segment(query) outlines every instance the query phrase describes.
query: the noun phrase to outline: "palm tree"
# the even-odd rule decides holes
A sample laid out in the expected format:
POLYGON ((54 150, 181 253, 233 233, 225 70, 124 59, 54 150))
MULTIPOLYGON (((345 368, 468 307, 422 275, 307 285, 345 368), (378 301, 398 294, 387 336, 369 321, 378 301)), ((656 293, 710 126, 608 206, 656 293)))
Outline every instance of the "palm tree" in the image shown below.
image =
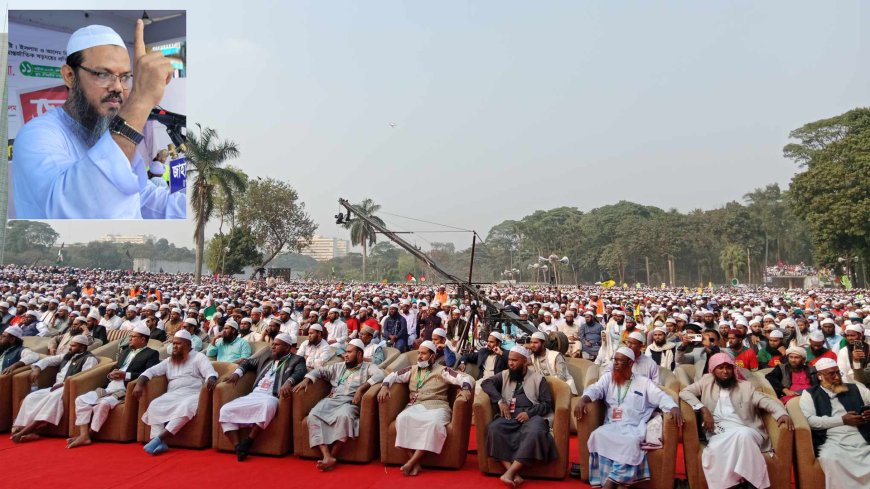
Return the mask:
MULTIPOLYGON (((351 240, 353 246, 361 245, 363 249, 363 281, 366 281, 366 259, 368 246, 376 244, 376 233, 373 227, 367 223, 359 219, 354 219, 343 225, 350 230, 351 240)), ((373 213, 378 211, 381 206, 377 204, 371 199, 368 198, 356 205, 373 221, 384 227, 384 222, 380 218, 373 215, 373 213)))
POLYGON ((219 191, 224 201, 225 209, 235 209, 236 194, 246 191, 246 181, 239 173, 223 166, 230 159, 237 158, 240 154, 237 145, 233 142, 219 139, 216 131, 210 128, 202 128, 198 123, 199 134, 189 133, 186 144, 187 149, 188 173, 193 175, 191 198, 196 223, 194 235, 196 248, 195 253, 195 280, 198 285, 201 281, 203 252, 205 237, 205 227, 208 222, 219 210, 214 199, 219 191))

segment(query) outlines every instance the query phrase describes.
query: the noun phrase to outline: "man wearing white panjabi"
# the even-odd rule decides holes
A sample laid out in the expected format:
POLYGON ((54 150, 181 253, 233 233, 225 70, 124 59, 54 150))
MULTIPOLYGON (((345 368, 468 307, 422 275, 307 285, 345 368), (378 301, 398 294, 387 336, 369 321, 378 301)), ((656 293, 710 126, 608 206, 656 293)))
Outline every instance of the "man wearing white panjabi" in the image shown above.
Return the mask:
POLYGON ((421 460, 427 452, 440 453, 447 436, 446 425, 450 422, 452 415, 451 408, 447 401, 449 385, 459 385, 462 389, 461 395, 469 402, 474 379, 467 375, 441 365, 434 364, 437 347, 432 341, 426 340, 419 347, 417 364, 389 374, 384 380, 378 395, 379 402, 385 402, 390 396, 390 385, 396 382, 409 384, 410 392, 409 405, 396 417, 396 447, 405 449, 410 460, 400 468, 404 476, 416 476, 421 470, 421 460))
POLYGON ((155 350, 147 347, 151 330, 143 324, 137 324, 129 337, 129 344, 120 350, 115 367, 108 375, 109 383, 105 388, 100 388, 78 396, 75 400, 76 425, 79 429, 79 436, 67 438, 67 448, 73 448, 87 445, 91 443, 91 431, 98 433, 109 416, 110 411, 122 402, 126 394, 127 384, 136 381, 141 373, 159 363, 159 353, 155 350))
POLYGON ((327 331, 327 341, 336 351, 339 355, 343 353, 348 339, 348 329, 346 323, 340 319, 340 310, 336 308, 331 308, 328 313, 326 320, 323 325, 327 331))
POLYGON ((238 461, 242 461, 247 457, 248 451, 257 437, 273 421, 279 406, 278 396, 285 398, 291 394, 291 388, 302 380, 307 371, 304 358, 292 353, 291 349, 295 343, 292 337, 286 333, 278 333, 270 346, 271 356, 259 355, 244 359, 233 373, 222 381, 234 384, 247 372, 256 372, 256 378, 253 389, 249 394, 235 399, 223 405, 220 411, 219 422, 226 437, 234 446, 238 461), (246 438, 240 440, 239 431, 244 426, 252 427, 246 438))
POLYGON ((633 371, 635 352, 626 347, 620 347, 614 354, 611 371, 605 372, 596 383, 586 388, 573 413, 579 421, 586 413, 586 404, 598 400, 604 400, 606 404, 605 422, 591 434, 587 443, 590 454, 590 484, 594 487, 624 487, 649 479, 650 475, 646 452, 641 449, 641 443, 645 440, 647 423, 656 408, 670 412, 679 427, 683 421, 677 405, 670 396, 662 391, 654 381, 633 371))
POLYGON ((709 441, 702 453, 702 466, 709 489, 726 489, 745 482, 759 488, 765 488, 770 486, 766 462, 764 458, 771 448, 759 410, 767 412, 774 416, 779 424, 785 424, 792 432, 794 427, 781 402, 756 390, 751 383, 743 379, 743 374, 735 368, 735 360, 728 353, 716 353, 709 360, 709 372, 698 381, 680 391, 680 398, 703 416, 703 425, 709 441))
POLYGON ((298 349, 298 355, 303 356, 306 360, 306 365, 309 370, 323 366, 335 356, 335 351, 332 346, 323 339, 323 329, 321 325, 316 323, 309 326, 308 339, 301 344, 298 349))
POLYGON ((200 352, 192 351, 192 343, 191 334, 183 328, 174 334, 171 356, 142 373, 133 392, 137 398, 141 396, 148 381, 155 376, 166 375, 168 382, 167 392, 152 401, 142 417, 142 421, 151 427, 151 440, 143 447, 148 454, 156 455, 169 450, 164 440, 176 434, 196 415, 201 389, 204 382, 209 391, 213 390, 218 376, 207 357, 200 352))
POLYGON ((815 365, 820 381, 820 385, 806 390, 801 394, 800 407, 812 431, 812 440, 819 462, 825 475, 825 488, 830 489, 846 489, 870 487, 870 410, 862 410, 863 406, 870 405, 870 391, 859 383, 843 383, 840 367, 833 359, 822 358, 815 365))
POLYGON ((98 363, 97 358, 87 351, 87 347, 90 343, 90 339, 82 334, 72 337, 69 347, 69 351, 63 355, 57 355, 44 358, 33 364, 29 379, 31 383, 36 383, 41 370, 50 367, 60 367, 53 386, 34 391, 25 397, 12 427, 12 441, 17 442, 31 441, 39 437, 36 431, 47 424, 57 425, 60 421, 64 411, 63 399, 64 387, 64 382, 66 378, 95 367, 98 363))

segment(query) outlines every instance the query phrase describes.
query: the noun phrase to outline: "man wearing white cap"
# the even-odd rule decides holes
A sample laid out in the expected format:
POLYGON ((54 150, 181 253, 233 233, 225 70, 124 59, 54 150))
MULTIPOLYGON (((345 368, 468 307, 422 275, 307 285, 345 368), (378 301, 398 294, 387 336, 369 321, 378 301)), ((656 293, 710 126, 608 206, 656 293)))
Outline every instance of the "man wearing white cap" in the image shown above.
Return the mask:
POLYGON ((461 358, 459 369, 464 372, 466 363, 475 363, 478 367, 478 380, 486 379, 505 370, 508 365, 508 351, 502 348, 502 343, 504 338, 502 333, 494 331, 489 334, 485 346, 476 352, 466 354, 461 358))
POLYGON ((39 360, 39 355, 23 345, 23 334, 20 326, 8 326, 0 336, 0 375, 9 375, 18 369, 22 367, 31 365, 39 360))
POLYGON ((127 384, 137 380, 140 374, 160 362, 159 353, 147 346, 150 334, 149 328, 142 324, 138 324, 128 337, 129 343, 119 351, 117 360, 114 368, 107 376, 109 382, 105 386, 78 396, 75 400, 76 425, 79 429, 79 436, 67 439, 67 447, 72 448, 91 444, 91 432, 98 433, 109 416, 110 411, 122 402, 126 394, 127 384))
POLYGON ((533 333, 528 346, 531 352, 529 367, 541 375, 545 377, 553 375, 567 383, 573 396, 578 395, 578 391, 575 385, 573 378, 569 373, 567 367, 567 363, 563 355, 559 352, 555 350, 551 350, 546 347, 548 339, 543 332, 538 331, 533 333))
POLYGON ((384 402, 390 398, 390 386, 396 382, 409 384, 410 395, 408 406, 396 417, 396 447, 404 449, 408 456, 408 462, 400 468, 404 476, 416 476, 421 470, 421 460, 427 452, 440 453, 447 436, 446 425, 450 422, 452 415, 451 408, 447 401, 449 385, 461 386, 462 391, 461 395, 467 403, 471 401, 471 391, 474 381, 470 376, 446 367, 434 363, 437 347, 431 340, 424 340, 418 349, 418 360, 416 364, 392 373, 385 378, 381 389, 378 394, 378 402, 384 402))
POLYGON ((809 335, 809 344, 806 348, 807 356, 807 364, 813 366, 822 358, 828 358, 837 361, 837 354, 829 349, 822 330, 814 330, 809 335))
POLYGON ((793 346, 786 350, 785 360, 776 367, 772 368, 765 376, 781 402, 785 404, 794 397, 799 397, 804 390, 818 385, 818 380, 815 368, 806 364, 806 351, 803 347, 793 346))
POLYGON ((255 379, 252 391, 246 395, 235 399, 223 405, 220 411, 219 420, 223 432, 235 448, 238 461, 243 461, 247 456, 248 451, 259 434, 268 427, 278 410, 278 397, 289 397, 292 387, 300 382, 307 371, 304 359, 291 351, 295 344, 293 339, 288 333, 278 333, 272 342, 270 356, 260 355, 243 360, 232 374, 221 382, 236 384, 247 372, 255 372, 255 379), (240 439, 240 428, 250 426, 250 431, 246 437, 240 439))
POLYGON ((323 329, 321 325, 315 323, 309 326, 308 337, 299 347, 298 354, 306 359, 306 365, 309 370, 323 366, 336 355, 335 351, 331 345, 323 338, 323 329))
POLYGON ((640 447, 646 436, 646 425, 655 408, 670 412, 678 426, 682 426, 683 420, 678 407, 671 397, 662 391, 656 383, 644 376, 634 374, 632 368, 636 357, 634 351, 626 347, 619 347, 614 354, 612 371, 604 373, 596 383, 586 388, 575 408, 574 415, 578 422, 587 414, 587 404, 601 399, 606 403, 604 424, 592 432, 587 443, 590 454, 590 484, 594 487, 602 486, 606 487, 629 486, 648 479, 650 475, 646 453, 640 447))
POLYGON ((149 182, 158 187, 164 189, 168 186, 168 182, 162 177, 166 171, 165 163, 168 156, 167 150, 161 149, 151 162, 147 170, 149 182))
POLYGON ((132 76, 130 60, 126 45, 116 32, 105 26, 93 25, 82 28, 73 33, 68 42, 66 63, 61 67, 61 75, 70 92, 63 108, 57 108, 31 120, 17 133, 13 193, 17 218, 68 219, 78 218, 97 219, 183 218, 187 215, 185 193, 170 194, 168 189, 159 189, 148 182, 144 163, 136 148, 143 141, 146 122, 151 111, 160 102, 173 69, 169 60, 158 50, 146 54, 143 23, 140 19, 136 24, 134 44, 135 77, 132 76))
POLYGON ((773 329, 768 334, 767 341, 767 345, 759 349, 757 356, 760 368, 768 368, 778 366, 782 361, 786 348, 783 343, 784 334, 782 330, 778 329, 773 329))
POLYGON ((488 456, 499 460, 506 470, 501 479, 507 486, 516 487, 524 482, 519 473, 522 468, 530 465, 545 464, 558 457, 555 441, 550 432, 553 426, 554 401, 549 384, 545 378, 528 367, 530 353, 525 347, 517 345, 510 349, 507 369, 482 381, 480 387, 490 398, 495 416, 486 431, 486 444, 488 456))
MULTIPOLYGON (((178 330, 181 331, 186 331, 190 333, 192 345, 192 351, 199 352, 203 351, 203 341, 196 332, 196 329, 198 325, 196 319, 189 317, 182 322, 183 327, 178 330)), ((165 342, 167 354, 171 355, 174 348, 174 343, 172 337, 165 342)), ((146 319, 146 324, 150 324, 150 321, 156 321, 155 317, 152 316, 146 319)))
POLYGON ((853 370, 859 370, 865 368, 868 364, 868 346, 864 339, 864 330, 862 326, 853 323, 846 326, 845 331, 846 343, 845 347, 841 348, 837 354, 837 361, 841 374, 846 382, 855 382, 853 370))
POLYGON ((40 332, 40 329, 45 329, 42 323, 39 319, 40 313, 34 310, 27 310, 25 313, 19 325, 22 329, 24 336, 38 336, 40 332))
POLYGON ((648 346, 644 354, 651 358, 655 364, 672 371, 676 368, 676 360, 675 353, 676 343, 667 340, 668 330, 666 326, 662 325, 654 328, 652 334, 653 341, 648 346))
POLYGON ((110 303, 112 304, 107 305, 105 314, 100 320, 99 324, 104 327, 107 331, 119 329, 124 321, 117 314, 118 305, 114 303, 110 303))
POLYGON ((456 366, 456 353, 449 347, 447 340, 447 333, 445 329, 441 328, 437 328, 432 331, 431 337, 432 341, 436 345, 437 351, 435 359, 435 363, 442 364, 451 367, 456 366))
POLYGON ((373 363, 376 365, 380 365, 385 359, 385 354, 383 346, 385 343, 378 341, 374 339, 375 331, 372 327, 365 325, 359 329, 359 338, 365 346, 364 351, 364 361, 373 363))
POLYGON ((238 363, 241 360, 250 357, 252 352, 250 343, 239 335, 239 326, 234 319, 230 318, 225 323, 220 335, 213 338, 205 353, 209 357, 215 357, 217 361, 238 363))
POLYGON ((150 426, 152 439, 143 449, 154 456, 169 450, 165 440, 176 434, 196 415, 201 389, 204 384, 210 392, 216 384, 218 375, 205 355, 192 350, 191 334, 183 328, 174 335, 171 356, 142 373, 137 381, 133 394, 138 398, 143 394, 146 383, 153 377, 165 375, 168 381, 167 392, 152 401, 142 417, 142 421, 150 426))
POLYGON ((346 323, 340 319, 340 310, 336 308, 330 308, 327 314, 326 320, 323 324, 327 333, 327 342, 335 349, 337 354, 342 354, 344 350, 344 346, 348 339, 348 331, 346 323))
POLYGON ((316 466, 319 470, 326 471, 332 470, 337 462, 336 458, 347 439, 359 437, 359 408, 362 398, 370 387, 384 380, 384 372, 376 365, 370 362, 364 362, 364 343, 359 339, 351 339, 343 356, 344 362, 322 366, 310 371, 299 385, 294 388, 294 392, 305 391, 310 383, 322 380, 330 384, 331 388, 329 395, 319 401, 308 414, 307 423, 309 434, 309 446, 320 450, 323 458, 317 462, 316 466))
POLYGON ((851 489, 861 487, 870 487, 870 410, 864 410, 863 406, 870 406, 870 392, 861 384, 844 382, 839 367, 836 362, 828 358, 820 358, 816 364, 820 385, 808 389, 801 394, 800 407, 812 431, 813 446, 825 477, 825 488, 830 489, 851 489))
MULTIPOLYGON (((625 341, 626 345, 634 352, 635 358, 632 368, 632 372, 636 375, 641 375, 648 378, 658 385, 660 376, 659 365, 653 360, 651 356, 644 355, 642 350, 645 340, 645 335, 639 331, 631 331, 625 341)), ((612 362, 605 367, 604 372, 608 372, 612 370, 613 366, 612 362)))
POLYGON ((285 307, 281 309, 276 317, 281 321, 281 332, 289 334, 292 338, 297 339, 299 332, 299 324, 291 318, 293 310, 288 307, 285 307))
POLYGON ((86 350, 91 340, 83 335, 78 335, 73 338, 67 354, 46 357, 33 364, 29 379, 32 384, 36 384, 41 370, 50 367, 59 367, 54 384, 50 387, 43 388, 30 393, 24 399, 12 427, 12 441, 17 442, 29 441, 38 438, 37 430, 48 424, 57 425, 63 415, 65 406, 63 401, 64 387, 64 382, 66 378, 88 370, 96 366, 99 360, 86 350))

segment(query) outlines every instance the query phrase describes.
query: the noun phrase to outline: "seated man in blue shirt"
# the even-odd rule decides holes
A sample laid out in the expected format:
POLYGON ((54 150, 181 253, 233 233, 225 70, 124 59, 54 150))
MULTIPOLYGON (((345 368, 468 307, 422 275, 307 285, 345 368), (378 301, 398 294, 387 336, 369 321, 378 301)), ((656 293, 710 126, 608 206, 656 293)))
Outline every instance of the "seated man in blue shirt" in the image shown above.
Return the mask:
POLYGON ((242 360, 251 356, 251 350, 250 343, 239 336, 239 326, 234 319, 228 319, 225 323, 220 335, 214 337, 206 352, 208 357, 216 357, 216 361, 238 363, 242 360))

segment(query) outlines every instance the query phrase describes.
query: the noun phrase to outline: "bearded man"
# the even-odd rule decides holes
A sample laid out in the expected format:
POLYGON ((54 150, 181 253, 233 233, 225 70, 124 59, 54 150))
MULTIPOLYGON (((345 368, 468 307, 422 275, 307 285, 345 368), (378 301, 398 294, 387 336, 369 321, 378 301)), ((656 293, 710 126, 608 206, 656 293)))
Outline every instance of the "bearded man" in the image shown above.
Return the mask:
POLYGON ((786 350, 786 360, 766 374, 766 378, 783 404, 795 397, 800 396, 804 390, 818 385, 818 378, 814 367, 806 365, 806 352, 803 347, 793 346, 786 350))
POLYGON ((654 329, 652 334, 653 342, 648 345, 645 354, 651 358, 655 364, 668 370, 673 371, 676 365, 676 360, 675 353, 676 343, 667 341, 668 329, 662 325, 654 329))
POLYGON ((836 352, 829 350, 823 331, 817 330, 809 334, 809 344, 806 348, 807 358, 808 365, 813 366, 822 358, 828 358, 836 362, 838 358, 836 352))
POLYGON ((136 147, 144 140, 146 122, 152 109, 160 103, 174 68, 158 49, 146 54, 143 22, 136 23, 134 48, 136 77, 132 76, 130 59, 125 43, 116 32, 105 26, 93 25, 82 28, 73 33, 67 45, 68 56, 59 73, 70 92, 63 107, 51 110, 25 124, 17 135, 13 182, 13 194, 17 219, 105 219, 186 218, 186 196, 184 192, 170 193, 167 188, 160 189, 148 181, 144 162, 136 147))

